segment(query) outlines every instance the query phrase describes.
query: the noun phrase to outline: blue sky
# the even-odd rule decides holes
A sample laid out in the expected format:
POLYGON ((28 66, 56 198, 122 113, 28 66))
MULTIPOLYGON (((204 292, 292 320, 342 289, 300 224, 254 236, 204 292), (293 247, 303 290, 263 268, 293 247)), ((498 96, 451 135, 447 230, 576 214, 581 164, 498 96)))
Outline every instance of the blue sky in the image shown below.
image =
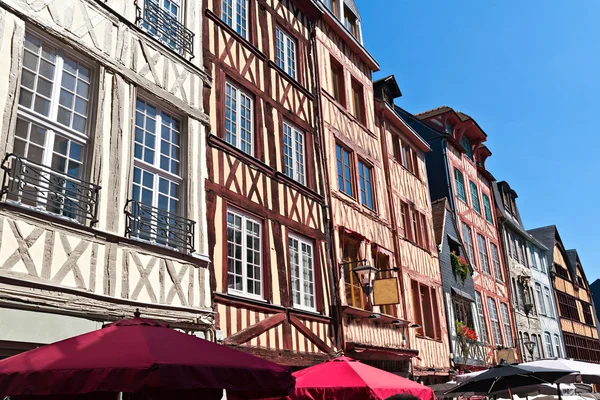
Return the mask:
POLYGON ((517 201, 527 229, 553 224, 557 225, 566 248, 577 248, 590 284, 600 276, 600 247, 597 242, 600 219, 597 205, 600 194, 598 159, 600 116, 600 25, 597 21, 600 10, 600 1, 590 0, 567 1, 561 0, 493 1, 401 0, 356 0, 360 13, 365 46, 380 64, 381 70, 374 78, 395 74, 403 95, 396 103, 414 114, 446 104, 475 118, 488 135, 487 144, 493 154, 486 165, 498 180, 506 180, 519 195, 517 201))

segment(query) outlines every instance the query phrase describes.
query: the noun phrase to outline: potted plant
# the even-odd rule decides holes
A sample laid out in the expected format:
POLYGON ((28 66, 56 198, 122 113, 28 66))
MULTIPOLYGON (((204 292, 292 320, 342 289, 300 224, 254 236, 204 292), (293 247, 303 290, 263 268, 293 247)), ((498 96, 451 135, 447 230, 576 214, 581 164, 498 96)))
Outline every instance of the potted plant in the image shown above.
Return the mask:
POLYGON ((464 363, 467 363, 468 358, 471 345, 478 341, 478 336, 474 329, 470 328, 465 324, 459 321, 456 321, 457 339, 462 355, 464 363))
POLYGON ((454 253, 451 253, 451 260, 452 266, 455 272, 455 274, 459 276, 463 284, 468 277, 471 271, 468 263, 466 259, 454 253))

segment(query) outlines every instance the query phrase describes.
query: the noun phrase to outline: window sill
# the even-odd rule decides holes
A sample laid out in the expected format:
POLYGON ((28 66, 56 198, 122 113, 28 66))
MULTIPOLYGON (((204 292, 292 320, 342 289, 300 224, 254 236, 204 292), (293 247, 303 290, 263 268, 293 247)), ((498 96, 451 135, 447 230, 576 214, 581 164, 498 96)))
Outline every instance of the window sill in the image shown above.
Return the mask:
POLYGON ((267 59, 266 55, 259 49, 247 39, 242 36, 232 28, 224 22, 211 10, 207 9, 204 14, 210 19, 217 25, 228 32, 231 35, 237 39, 247 48, 259 58, 263 61, 266 61, 267 59))
POLYGON ((348 118, 354 122, 358 125, 370 136, 375 139, 377 139, 376 134, 371 131, 366 125, 359 120, 343 105, 338 101, 327 91, 323 89, 323 94, 348 118))
POLYGON ((242 292, 236 291, 232 291, 228 290, 226 295, 237 298, 241 300, 249 300, 265 304, 268 304, 268 301, 263 298, 264 297, 244 293, 242 292))
POLYGON ((400 165, 402 169, 406 171, 413 176, 422 183, 423 183, 422 179, 420 178, 418 174, 412 171, 405 166, 400 162, 394 158, 394 161, 400 165))
POLYGON ((408 237, 401 236, 401 239, 424 251, 431 255, 432 253, 431 251, 424 247, 423 247, 411 239, 407 238, 408 237))
POLYGON ((280 182, 287 185, 292 187, 296 190, 307 196, 320 203, 324 203, 324 198, 318 193, 311 189, 311 188, 300 183, 279 171, 275 171, 275 178, 280 182))
POLYGON ((292 77, 285 71, 275 63, 271 60, 268 61, 268 66, 275 70, 285 79, 289 82, 297 89, 301 91, 309 100, 314 101, 314 95, 307 89, 296 79, 292 77))

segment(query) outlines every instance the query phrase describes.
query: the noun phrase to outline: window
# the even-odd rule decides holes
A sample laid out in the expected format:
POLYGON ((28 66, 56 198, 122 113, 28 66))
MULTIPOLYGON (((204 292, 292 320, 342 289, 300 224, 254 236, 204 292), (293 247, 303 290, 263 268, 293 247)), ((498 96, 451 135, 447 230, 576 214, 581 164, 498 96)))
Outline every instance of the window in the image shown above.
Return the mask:
POLYGON ((569 276, 568 272, 566 268, 560 265, 555 263, 554 266, 555 271, 557 276, 558 276, 564 279, 569 280, 569 276))
POLYGON ((472 200, 473 207, 475 211, 479 214, 481 214, 481 208, 479 199, 478 190, 476 184, 472 181, 470 181, 470 188, 472 200))
POLYGON ((241 36, 246 39, 248 39, 248 31, 247 27, 248 13, 248 0, 222 0, 222 19, 226 24, 232 28, 241 36))
POLYGON ((484 193, 482 194, 484 207, 485 216, 486 220, 490 223, 493 224, 493 218, 492 213, 490 200, 488 196, 484 193))
POLYGON ((338 16, 339 11, 338 8, 338 0, 325 0, 325 4, 330 11, 335 15, 338 16))
POLYGON ((408 144, 402 142, 402 158, 401 162, 403 166, 419 178, 419 174, 418 170, 419 168, 418 157, 417 152, 411 148, 408 144))
POLYGON ((560 312, 560 316, 566 318, 577 321, 581 322, 575 298, 571 296, 561 292, 557 291, 556 293, 560 312))
POLYGON ((291 77, 297 80, 297 45, 295 39, 285 32, 280 27, 276 27, 276 64, 291 77))
POLYGON ((225 121, 226 141, 249 155, 253 155, 253 99, 247 93, 228 82, 226 83, 225 116, 225 121))
POLYGON ((511 232, 508 233, 509 238, 510 252, 514 260, 518 261, 518 257, 515 239, 514 235, 511 232))
POLYGON ((553 318, 555 317, 552 299, 549 288, 548 287, 544 287, 545 303, 546 303, 547 315, 548 317, 553 318))
POLYGON ((462 230, 463 238, 469 260, 471 264, 471 265, 475 265, 474 260, 475 260, 474 255, 474 250, 472 238, 472 234, 471 229, 466 223, 462 222, 462 230))
POLYGON ((496 303, 494 299, 488 296, 488 309, 490 314, 490 318, 492 325, 492 329, 495 342, 496 345, 502 345, 502 339, 500 329, 500 324, 499 317, 497 312, 496 303))
POLYGON ((231 210, 227 210, 227 251, 228 273, 228 292, 254 298, 262 299, 263 293, 262 266, 261 248, 262 242, 261 223, 256 219, 245 214, 231 210))
POLYGON ((295 307, 312 311, 316 311, 315 286, 315 276, 313 260, 313 246, 311 242, 291 234, 288 239, 291 281, 294 305, 295 307))
POLYGON ((356 17, 348 7, 344 7, 344 25, 349 32, 357 39, 359 39, 358 26, 356 17))
POLYGON ((291 178, 302 184, 305 184, 305 134, 294 126, 284 121, 283 126, 284 154, 285 174, 291 178))
POLYGON ((361 198, 361 203, 370 209, 374 211, 373 200, 372 173, 372 168, 368 166, 361 160, 358 161, 359 178, 359 182, 361 198))
POLYGON ((550 358, 554 357, 553 350, 552 342, 551 341, 551 337, 550 333, 546 332, 544 334, 546 347, 547 357, 550 358))
POLYGON ((555 350, 556 357, 562 357, 561 352, 560 340, 558 335, 554 333, 553 337, 555 350))
POLYGON ((364 96, 363 89, 362 85, 357 82, 353 80, 352 83, 352 113, 356 119, 362 123, 365 123, 365 117, 364 96))
POLYGON ((461 171, 454 167, 455 184, 457 192, 457 195, 460 200, 466 203, 467 202, 466 197, 463 175, 461 171))
POLYGON ((471 144, 468 138, 463 134, 460 141, 461 145, 465 151, 466 156, 470 159, 473 160, 473 156, 472 151, 471 144))
POLYGON ((404 231, 404 236, 408 239, 414 241, 414 236, 412 232, 411 233, 410 214, 410 209, 408 204, 403 202, 401 202, 401 215, 404 231))
POLYGON ((345 290, 347 304, 354 307, 365 309, 365 303, 361 285, 353 271, 354 268, 360 266, 359 249, 359 242, 349 239, 342 239, 342 248, 344 268, 345 290))
POLYGON ((143 14, 138 17, 142 28, 152 36, 162 43, 174 50, 180 54, 186 53, 193 56, 193 40, 194 34, 183 25, 183 0, 145 0, 143 3, 143 14))
POLYGON ((435 328, 439 326, 439 322, 437 319, 437 297, 434 289, 427 286, 416 281, 412 281, 411 286, 413 297, 413 303, 415 319, 415 322, 422 326, 416 330, 417 335, 438 339, 439 339, 439 331, 435 328))
POLYGON ((334 98, 338 103, 343 104, 345 103, 345 97, 344 76, 343 67, 332 57, 330 57, 331 70, 332 84, 332 93, 334 98))
POLYGON ((477 234, 479 254, 481 264, 483 272, 489 275, 491 274, 489 264, 486 242, 485 238, 480 234, 477 234))
POLYGON ((497 280, 503 282, 503 275, 501 265, 500 263, 498 250, 497 246, 493 243, 491 243, 491 250, 492 260, 496 277, 497 280))
POLYGON ((487 334, 487 325, 484 313, 482 299, 480 293, 476 291, 475 293, 475 297, 478 316, 480 329, 479 336, 479 340, 483 343, 488 343, 487 334))
POLYGON ((581 306, 584 317, 585 323, 589 325, 594 325, 594 320, 592 315, 591 308, 590 304, 583 301, 581 301, 581 306))
POLYGON ((420 231, 421 229, 420 242, 418 243, 422 248, 426 249, 429 249, 429 240, 428 229, 427 218, 424 214, 420 213, 418 213, 419 223, 420 231))
POLYGON ((349 196, 353 196, 352 179, 351 160, 351 156, 349 151, 339 145, 336 145, 337 172, 338 176, 338 189, 349 196))
POLYGON ((535 285, 536 294, 538 306, 541 315, 546 315, 546 307, 542 293, 542 289, 541 284, 536 282, 535 285))
POLYGON ((513 341, 511 329, 511 321, 509 316, 509 312, 507 304, 503 303, 501 303, 502 315, 504 328, 506 339, 506 346, 510 348, 511 347, 513 347, 513 341))
POLYGON ((451 135, 453 132, 453 125, 449 122, 447 121, 445 125, 445 132, 451 135))
POLYGON ((24 166, 18 166, 16 161, 12 167, 17 175, 10 178, 16 189, 8 195, 7 199, 75 219, 81 222, 90 216, 87 212, 90 200, 77 192, 92 189, 83 180, 89 133, 89 122, 91 115, 91 70, 77 60, 30 33, 26 33, 24 44, 19 103, 15 133, 13 152, 17 157, 21 157, 24 166))
MULTIPOLYGON (((394 278, 392 272, 389 268, 389 256, 380 252, 376 252, 372 255, 375 260, 376 266, 381 272, 379 274, 379 279, 394 278)), ((397 316, 396 309, 397 309, 395 304, 389 304, 380 306, 381 312, 386 315, 397 316)))
POLYGON ((399 162, 402 163, 401 147, 401 142, 400 138, 396 135, 392 135, 391 138, 393 154, 394 159, 399 162))

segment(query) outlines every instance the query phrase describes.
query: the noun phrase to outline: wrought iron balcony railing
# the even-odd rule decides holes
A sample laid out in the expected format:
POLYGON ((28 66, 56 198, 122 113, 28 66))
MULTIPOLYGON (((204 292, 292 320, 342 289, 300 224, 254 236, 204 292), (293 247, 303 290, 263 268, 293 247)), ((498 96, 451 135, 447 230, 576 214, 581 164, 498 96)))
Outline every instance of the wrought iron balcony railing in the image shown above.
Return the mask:
POLYGON ((17 203, 40 211, 59 215, 76 221, 80 223, 93 225, 97 222, 99 186, 68 175, 64 173, 13 154, 9 154, 3 159, 1 167, 4 171, 1 190, 2 200, 17 203))
POLYGON ((143 9, 139 7, 138 2, 135 1, 137 12, 137 16, 136 23, 140 26, 152 36, 178 53, 191 59, 194 57, 193 50, 193 43, 194 33, 188 29, 173 15, 159 5, 158 0, 141 0, 143 3, 143 9))
POLYGON ((125 209, 126 217, 126 235, 131 238, 136 239, 171 248, 184 253, 192 253, 194 250, 194 244, 195 222, 174 214, 159 209, 134 200, 128 200, 125 209))
POLYGON ((453 335, 452 340, 454 359, 454 363, 457 364, 479 366, 485 366, 488 353, 491 349, 489 345, 478 341, 471 341, 467 340, 463 337, 453 335))

